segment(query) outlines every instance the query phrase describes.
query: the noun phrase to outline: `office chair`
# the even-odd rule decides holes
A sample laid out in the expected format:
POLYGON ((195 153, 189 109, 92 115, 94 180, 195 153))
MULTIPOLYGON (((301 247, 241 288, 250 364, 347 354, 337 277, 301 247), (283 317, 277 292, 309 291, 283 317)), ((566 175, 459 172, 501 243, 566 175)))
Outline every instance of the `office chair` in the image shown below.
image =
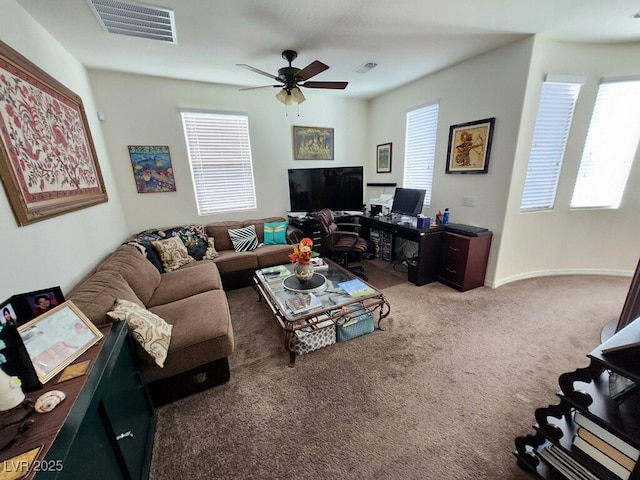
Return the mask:
POLYGON ((362 266, 349 267, 349 254, 355 254, 360 255, 368 250, 368 242, 364 239, 360 237, 358 233, 360 225, 353 223, 336 223, 332 210, 325 208, 317 212, 317 217, 320 221, 323 231, 324 243, 329 255, 340 258, 343 267, 366 280, 367 279, 362 266))

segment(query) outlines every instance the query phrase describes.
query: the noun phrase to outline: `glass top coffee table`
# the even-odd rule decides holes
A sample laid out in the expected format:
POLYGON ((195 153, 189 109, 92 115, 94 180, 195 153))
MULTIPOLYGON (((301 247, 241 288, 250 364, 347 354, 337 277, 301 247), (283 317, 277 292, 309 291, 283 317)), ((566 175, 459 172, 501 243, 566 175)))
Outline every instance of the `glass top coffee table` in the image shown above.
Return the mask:
POLYGON ((288 264, 256 270, 253 280, 260 297, 266 301, 285 333, 285 348, 290 354, 290 367, 294 367, 296 354, 294 347, 295 332, 301 330, 307 332, 334 327, 338 321, 351 315, 355 308, 348 308, 358 303, 357 310, 378 314, 377 328, 381 331, 380 324, 381 320, 390 314, 390 305, 382 293, 357 276, 328 259, 324 259, 327 265, 326 269, 317 269, 309 284, 301 284, 293 275, 293 264, 288 264), (354 287, 349 294, 344 288, 354 287))

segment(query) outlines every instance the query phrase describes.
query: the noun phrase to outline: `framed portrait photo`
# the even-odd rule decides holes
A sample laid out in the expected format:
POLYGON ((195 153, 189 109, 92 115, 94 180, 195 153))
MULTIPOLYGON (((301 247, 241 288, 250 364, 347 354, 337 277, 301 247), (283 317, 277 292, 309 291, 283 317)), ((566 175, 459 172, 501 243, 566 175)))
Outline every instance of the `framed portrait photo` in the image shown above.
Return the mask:
POLYGON ((15 311, 16 319, 16 324, 19 326, 31 320, 61 304, 65 301, 63 294, 59 286, 47 288, 15 295, 11 299, 12 305, 15 311))
POLYGON ((392 143, 386 143, 377 145, 376 156, 376 169, 377 173, 391 173, 392 151, 392 143))
POLYGON ((19 332, 40 382, 44 384, 51 379, 101 339, 103 335, 91 321, 70 301, 66 301, 18 328, 19 332))
POLYGON ((495 121, 495 117, 450 126, 446 168, 446 173, 451 174, 455 173, 462 174, 484 174, 488 172, 488 168, 494 127, 495 121))

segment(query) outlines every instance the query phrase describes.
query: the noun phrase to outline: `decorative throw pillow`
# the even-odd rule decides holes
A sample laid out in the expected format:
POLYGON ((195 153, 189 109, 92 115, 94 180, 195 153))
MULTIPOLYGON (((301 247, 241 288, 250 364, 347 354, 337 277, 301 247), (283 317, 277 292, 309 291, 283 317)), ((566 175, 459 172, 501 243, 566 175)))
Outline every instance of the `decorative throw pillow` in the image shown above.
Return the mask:
POLYGON ((214 244, 214 238, 209 236, 208 241, 208 246, 203 257, 203 259, 213 259, 219 256, 219 252, 216 251, 214 244))
POLYGON ((114 304, 114 309, 106 314, 116 320, 125 320, 134 338, 140 345, 152 358, 157 365, 162 368, 167 357, 172 331, 172 325, 168 324, 165 320, 151 312, 130 301, 122 299, 118 299, 114 304))
POLYGON ((259 245, 255 225, 251 225, 241 228, 228 230, 229 235, 236 251, 238 252, 255 250, 259 245))
POLYGON ((169 272, 177 269, 182 266, 197 261, 189 255, 186 247, 180 238, 176 236, 161 240, 152 241, 153 245, 158 252, 162 260, 165 272, 169 272))
POLYGON ((205 228, 203 225, 186 225, 158 230, 157 233, 161 238, 167 238, 176 236, 180 238, 187 248, 188 254, 196 260, 201 260, 207 248, 207 236, 205 228))
POLYGON ((279 222, 264 222, 264 245, 270 245, 287 244, 286 234, 288 226, 288 221, 283 221, 279 222))

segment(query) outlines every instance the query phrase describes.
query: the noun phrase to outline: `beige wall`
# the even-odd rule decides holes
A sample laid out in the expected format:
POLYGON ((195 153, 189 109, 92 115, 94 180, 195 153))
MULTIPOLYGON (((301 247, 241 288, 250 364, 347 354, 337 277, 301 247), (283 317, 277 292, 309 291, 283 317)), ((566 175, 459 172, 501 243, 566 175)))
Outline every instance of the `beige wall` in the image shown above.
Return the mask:
POLYGON ((552 274, 595 273, 629 276, 637 264, 640 252, 640 155, 637 151, 620 209, 570 209, 569 205, 587 131, 601 77, 640 76, 640 64, 628 60, 640 57, 640 43, 622 45, 588 46, 554 42, 537 38, 531 64, 524 110, 505 220, 504 234, 500 246, 500 254, 494 281, 496 285, 528 277, 552 274), (586 76, 587 80, 580 93, 561 174, 555 206, 552 211, 520 213, 520 202, 539 98, 544 76, 548 73, 586 76))
POLYGON ((0 280, 0 302, 14 294, 60 285, 64 293, 91 269, 126 233, 126 226, 122 217, 122 209, 93 102, 92 92, 85 69, 73 58, 49 35, 14 0, 0 0, 0 39, 54 77, 81 97, 84 104, 109 198, 109 202, 19 228, 5 194, 0 194, 0 216, 3 233, 0 237, 0 262, 3 271, 0 280))
POLYGON ((188 222, 204 223, 235 218, 255 218, 286 214, 290 207, 289 202, 287 168, 296 168, 361 165, 368 156, 368 138, 367 134, 368 102, 337 98, 305 91, 307 102, 287 109, 274 98, 278 90, 268 89, 240 91, 235 87, 124 74, 102 71, 90 71, 90 78, 98 110, 104 113, 105 119, 102 125, 109 154, 117 181, 117 188, 125 206, 124 217, 131 233, 150 227, 167 226, 188 222), (179 108, 190 108, 228 112, 248 113, 257 200, 257 210, 245 212, 198 216, 179 108), (127 145, 168 145, 176 179, 176 192, 137 194, 127 149, 127 145), (292 140, 292 125, 332 127, 335 134, 334 161, 293 161, 292 140))

